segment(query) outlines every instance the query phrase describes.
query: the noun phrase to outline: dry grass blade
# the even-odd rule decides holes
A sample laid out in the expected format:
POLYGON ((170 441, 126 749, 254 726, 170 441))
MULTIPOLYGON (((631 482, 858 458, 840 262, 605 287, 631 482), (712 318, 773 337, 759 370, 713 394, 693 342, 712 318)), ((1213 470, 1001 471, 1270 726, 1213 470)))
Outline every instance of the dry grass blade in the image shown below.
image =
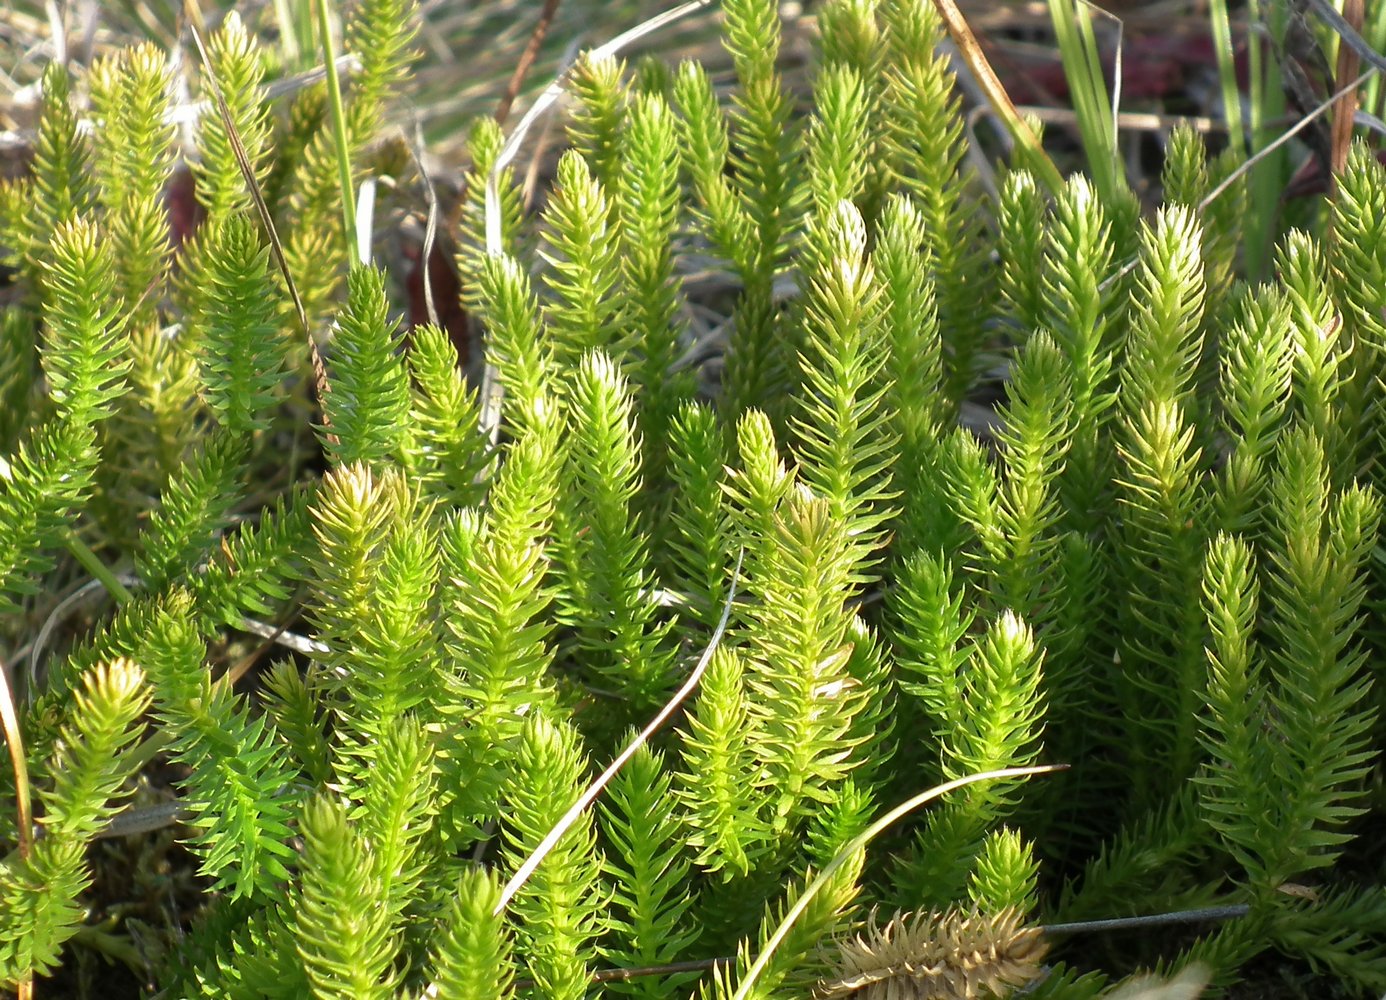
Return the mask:
MULTIPOLYGON (((1201 134, 1226 133, 1229 127, 1226 121, 1210 117, 1150 112, 1138 112, 1122 111, 1116 114, 1115 121, 1119 130, 1146 132, 1166 132, 1176 127, 1183 126, 1201 134)), ((1072 109, 1039 105, 1018 105, 1016 110, 1040 122, 1076 126, 1078 120, 1077 115, 1072 109)), ((989 113, 989 109, 983 108, 983 113, 989 113)))
POLYGON ((1250 905, 1242 904, 1223 905, 1149 915, 1049 924, 1041 928, 1048 935, 1063 935, 1079 933, 1092 933, 1180 925, 1192 923, 1238 919, 1250 913, 1250 905))
POLYGON ((53 48, 53 58, 56 63, 64 65, 69 61, 66 26, 63 9, 55 0, 45 0, 45 11, 48 18, 53 48))
POLYGON ((1363 61, 1381 71, 1386 71, 1386 56, 1376 51, 1360 34, 1362 19, 1361 14, 1356 18, 1355 25, 1349 21, 1346 12, 1342 15, 1326 0, 1307 0, 1308 7, 1337 34, 1342 44, 1350 49, 1363 61))
POLYGON ((420 256, 425 308, 430 324, 442 328, 435 300, 432 277, 432 270, 429 264, 435 249, 440 218, 440 207, 435 185, 425 165, 425 144, 421 129, 416 119, 408 136, 407 147, 416 168, 425 197, 427 209, 424 239, 420 256))
POLYGON ((1107 1000, 1193 1000, 1201 995, 1211 979, 1211 970, 1205 965, 1195 963, 1186 967, 1171 979, 1166 980, 1154 975, 1137 976, 1107 994, 1107 1000))
MULTIPOLYGON (((425 144, 421 128, 416 119, 413 140, 410 149, 423 182, 428 204, 428 214, 421 258, 425 263, 421 269, 424 288, 425 307, 431 323, 436 326, 440 325, 433 295, 431 268, 427 266, 434 249, 439 218, 439 208, 436 192, 424 164, 423 151, 425 144)), ((545 0, 545 5, 525 47, 518 60, 495 111, 494 116, 498 124, 503 125, 524 81, 538 54, 560 4, 560 0, 545 0)), ((461 195, 465 196, 465 183, 461 195)))
POLYGON ((33 844, 33 821, 30 789, 23 740, 9 675, 9 666, 0 663, 0 726, 3 730, 15 777, 15 791, 18 835, 18 849, 20 858, 28 858, 33 844))
MULTIPOLYGON (((49 644, 56 629, 65 623, 67 617, 72 611, 107 597, 109 593, 106 582, 99 579, 92 579, 81 585, 77 590, 63 598, 49 613, 40 628, 28 652, 27 684, 30 693, 38 691, 42 682, 41 667, 49 644)), ((126 588, 138 587, 140 583, 139 577, 131 573, 116 575, 117 583, 126 588)))
MULTIPOLYGON (((488 0, 484 3, 458 3, 447 0, 425 0, 421 42, 430 55, 420 64, 411 92, 431 151, 444 162, 457 162, 465 157, 464 141, 472 122, 484 115, 495 117, 501 97, 533 42, 540 14, 548 0, 488 0)), ((566 0, 558 5, 515 97, 511 120, 538 95, 566 62, 564 54, 576 38, 606 39, 671 5, 677 0, 566 0)), ((713 17, 705 16, 681 22, 677 30, 660 34, 658 53, 676 64, 681 56, 721 54, 713 17)))
POLYGON ((950 34, 997 117, 1004 123, 1016 142, 1026 150, 1029 163, 1052 194, 1057 195, 1063 187, 1062 177, 1033 131, 1020 115, 982 49, 965 18, 953 0, 934 0, 934 4, 948 28, 950 34))
MULTIPOLYGON (((1201 214, 1213 202, 1264 158, 1289 141, 1297 134, 1307 128, 1316 120, 1332 108, 1340 97, 1355 90, 1373 74, 1380 70, 1374 65, 1336 92, 1279 136, 1241 164, 1201 200, 1195 211, 1201 214)), ((1134 259, 1125 270, 1135 268, 1134 259)))
MULTIPOLYGON (((1332 108, 1339 97, 1354 91, 1373 74, 1380 70, 1373 65, 1327 99, 1270 143, 1243 162, 1207 194, 1196 207, 1196 213, 1201 213, 1255 167, 1259 163, 1332 108)), ((1134 256, 1100 284, 1099 289, 1105 291, 1136 268, 1140 260, 1139 256, 1134 256)))
POLYGON ((326 369, 309 325, 305 308, 291 273, 273 220, 213 69, 203 38, 205 27, 200 10, 192 0, 184 0, 184 10, 211 91, 238 165, 267 236, 275 262, 282 275, 293 304, 298 321, 308 344, 314 376, 316 401, 330 440, 336 441, 330 430, 330 420, 323 403, 329 391, 326 369))
POLYGON ((898 913, 882 926, 872 913, 865 933, 856 938, 837 943, 833 974, 821 982, 814 994, 823 1000, 961 1000, 993 995, 1002 997, 1040 977, 1047 946, 1040 928, 1025 925, 1019 910, 1008 909, 996 914, 965 913, 961 911, 898 913))
MULTIPOLYGON (((18 830, 18 854, 21 859, 28 859, 33 847, 33 821, 29 782, 23 742, 10 682, 9 667, 0 662, 0 729, 3 729, 15 777, 15 793, 18 830)), ((15 984, 18 1000, 31 1000, 33 993, 32 977, 26 975, 15 984)))
MULTIPOLYGON (((318 65, 302 72, 271 81, 264 86, 264 98, 269 103, 274 103, 325 80, 328 72, 325 65, 318 65)), ((207 100, 196 100, 177 104, 164 113, 164 121, 169 124, 184 125, 195 123, 206 113, 213 110, 214 102, 207 100)), ((337 73, 350 75, 360 71, 360 60, 356 54, 346 53, 336 57, 334 64, 337 73)), ((89 121, 84 120, 81 127, 90 127, 89 121)))
MULTIPOLYGON (((574 822, 592 803, 611 780, 655 731, 662 726, 673 712, 696 687, 722 640, 734 602, 744 551, 738 555, 720 619, 704 651, 685 682, 660 711, 598 778, 594 780, 569 810, 559 820, 502 889, 492 914, 500 914, 574 822)), ((423 997, 438 998, 438 988, 435 982, 425 990, 423 997)))

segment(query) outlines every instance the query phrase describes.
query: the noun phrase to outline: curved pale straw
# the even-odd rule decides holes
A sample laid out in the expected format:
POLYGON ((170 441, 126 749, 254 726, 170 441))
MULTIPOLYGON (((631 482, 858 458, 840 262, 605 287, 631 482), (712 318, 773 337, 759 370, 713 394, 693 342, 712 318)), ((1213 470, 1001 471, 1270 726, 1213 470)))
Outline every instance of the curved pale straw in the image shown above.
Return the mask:
MULTIPOLYGON (((744 554, 743 549, 738 555, 727 595, 719 621, 705 649, 686 681, 662 709, 588 788, 542 840, 502 889, 492 913, 498 916, 543 860, 576 820, 591 804, 610 781, 655 731, 659 729, 677 707, 695 688, 710 662, 723 637, 732 609, 744 554)), ((438 998, 438 984, 432 983, 423 993, 426 998, 438 998)))
POLYGON ((831 877, 846 861, 897 820, 922 805, 949 792, 976 782, 1065 771, 1069 765, 1042 765, 1037 766, 994 770, 962 777, 921 792, 895 807, 846 844, 808 885, 787 911, 755 961, 742 978, 732 1000, 745 1000, 750 995, 757 980, 767 967, 773 955, 799 917, 831 877))
POLYGON ((658 730, 674 711, 698 684, 723 636, 733 604, 744 552, 739 553, 721 616, 711 638, 690 675, 661 710, 612 762, 554 826, 501 890, 498 900, 493 909, 493 914, 500 914, 538 866, 576 820, 591 804, 611 780, 654 732, 658 730))

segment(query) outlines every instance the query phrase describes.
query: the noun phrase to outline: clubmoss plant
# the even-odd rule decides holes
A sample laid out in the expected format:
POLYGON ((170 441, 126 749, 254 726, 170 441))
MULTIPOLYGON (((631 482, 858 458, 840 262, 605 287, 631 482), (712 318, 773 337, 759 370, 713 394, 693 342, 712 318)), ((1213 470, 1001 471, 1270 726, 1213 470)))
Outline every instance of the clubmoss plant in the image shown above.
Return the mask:
POLYGON ((0 773, 0 982, 31 996, 35 979, 106 954, 158 996, 457 998, 707 997, 1010 995, 1096 998, 1142 966, 1227 985, 1272 947, 1360 990, 1386 991, 1386 899, 1369 862, 1381 822, 1381 520, 1386 171, 1363 145, 1351 156, 1336 199, 1280 243, 1273 281, 1238 279, 1241 187, 1204 202, 1235 165, 1183 129, 1170 138, 1165 204, 1143 220, 1114 163, 1052 191, 1017 166, 989 205, 968 174, 954 88, 933 7, 903 0, 829 0, 805 110, 779 75, 776 4, 726 0, 729 95, 699 66, 584 56, 573 69, 568 142, 539 207, 528 208, 508 167, 496 177, 499 244, 487 248, 485 188, 505 139, 492 121, 475 125, 456 254, 465 305, 484 334, 484 395, 442 329, 401 326, 389 268, 345 252, 344 189, 378 170, 388 100, 407 80, 419 13, 407 2, 367 0, 346 10, 341 38, 357 64, 339 118, 316 89, 279 108, 264 99, 276 62, 233 14, 208 39, 231 127, 206 114, 186 150, 166 124, 174 70, 149 46, 111 56, 84 76, 48 69, 31 174, 0 186, 0 243, 16 279, 0 328, 0 723, 12 763, 0 773), (1044 925, 1213 904, 1242 915, 1194 935, 1069 946, 1044 925), (111 889, 109 837, 141 850, 140 877, 169 869, 172 907, 111 889), (190 162, 205 221, 176 241, 165 191, 180 158, 190 162), (722 380, 692 370, 707 308, 728 324, 722 380), (591 809, 572 809, 604 765, 636 743, 591 809), (724 298, 690 303, 691 274, 712 269, 724 298), (305 333, 327 360, 318 385, 305 333), (667 705, 669 724, 632 738, 667 705), (985 405, 982 368, 1003 398, 985 405))

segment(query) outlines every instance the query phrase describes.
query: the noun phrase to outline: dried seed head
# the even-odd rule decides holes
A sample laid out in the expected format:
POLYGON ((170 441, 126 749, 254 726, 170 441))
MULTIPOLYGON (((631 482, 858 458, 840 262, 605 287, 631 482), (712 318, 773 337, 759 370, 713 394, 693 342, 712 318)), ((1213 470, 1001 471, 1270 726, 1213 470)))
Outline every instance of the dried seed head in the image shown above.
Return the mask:
POLYGON ((1003 997, 1041 975, 1041 961, 1048 948, 1038 928, 1024 926, 1019 911, 1010 909, 994 915, 958 912, 899 913, 882 926, 873 912, 863 935, 838 942, 829 957, 833 970, 814 991, 818 1000, 966 1000, 984 997, 1003 997))

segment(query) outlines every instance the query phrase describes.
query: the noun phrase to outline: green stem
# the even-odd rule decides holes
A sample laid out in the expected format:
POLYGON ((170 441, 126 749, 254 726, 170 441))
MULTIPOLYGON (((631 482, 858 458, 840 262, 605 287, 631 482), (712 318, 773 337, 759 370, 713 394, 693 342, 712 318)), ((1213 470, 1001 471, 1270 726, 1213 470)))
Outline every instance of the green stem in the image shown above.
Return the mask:
POLYGON ((347 244, 348 264, 354 263, 355 217, 355 198, 345 116, 339 76, 336 65, 336 53, 328 10, 327 0, 317 0, 317 10, 330 108, 335 138, 345 240, 347 244))
POLYGON ((80 926, 72 937, 74 941, 99 952, 109 958, 118 960, 138 975, 144 975, 148 969, 147 962, 137 949, 125 938, 107 932, 95 926, 80 926))
POLYGON ((302 70, 302 49, 297 31, 296 19, 289 7, 289 0, 274 0, 275 17, 280 37, 280 47, 286 64, 294 70, 302 70))
POLYGON ((125 755, 125 759, 132 773, 138 773, 158 755, 172 745, 173 741, 171 734, 164 730, 155 730, 152 734, 125 755))
POLYGON ((1094 185, 1104 205, 1116 205, 1120 192, 1127 186, 1118 148, 1116 123, 1104 77, 1101 57, 1088 8, 1071 0, 1048 0, 1048 5, 1083 144, 1094 185))
MULTIPOLYGON (((1260 280, 1271 252, 1279 209, 1280 197, 1285 184, 1287 163, 1283 149, 1277 149, 1257 163, 1250 176, 1250 203, 1245 226, 1244 260, 1247 280, 1254 282, 1260 280)), ((1249 50, 1251 93, 1251 150, 1254 155, 1271 145, 1273 124, 1284 114, 1285 106, 1278 61, 1273 58, 1264 60, 1260 39, 1253 38, 1249 50)), ((1285 18, 1283 3, 1278 0, 1269 0, 1269 9, 1265 16, 1274 49, 1282 50, 1285 18)), ((1247 12, 1254 24, 1262 19, 1262 0, 1251 0, 1247 12)))
POLYGON ((109 594, 120 604, 125 604, 132 598, 132 594, 109 568, 105 566, 90 548, 75 535, 71 535, 68 539, 67 546, 70 552, 94 578, 100 581, 109 594))
POLYGON ((1232 38, 1227 0, 1212 0, 1209 12, 1215 48, 1224 113, 1227 123, 1229 144, 1234 151, 1238 161, 1245 160, 1247 153, 1242 114, 1240 90, 1238 86, 1235 63, 1235 46, 1232 38))

